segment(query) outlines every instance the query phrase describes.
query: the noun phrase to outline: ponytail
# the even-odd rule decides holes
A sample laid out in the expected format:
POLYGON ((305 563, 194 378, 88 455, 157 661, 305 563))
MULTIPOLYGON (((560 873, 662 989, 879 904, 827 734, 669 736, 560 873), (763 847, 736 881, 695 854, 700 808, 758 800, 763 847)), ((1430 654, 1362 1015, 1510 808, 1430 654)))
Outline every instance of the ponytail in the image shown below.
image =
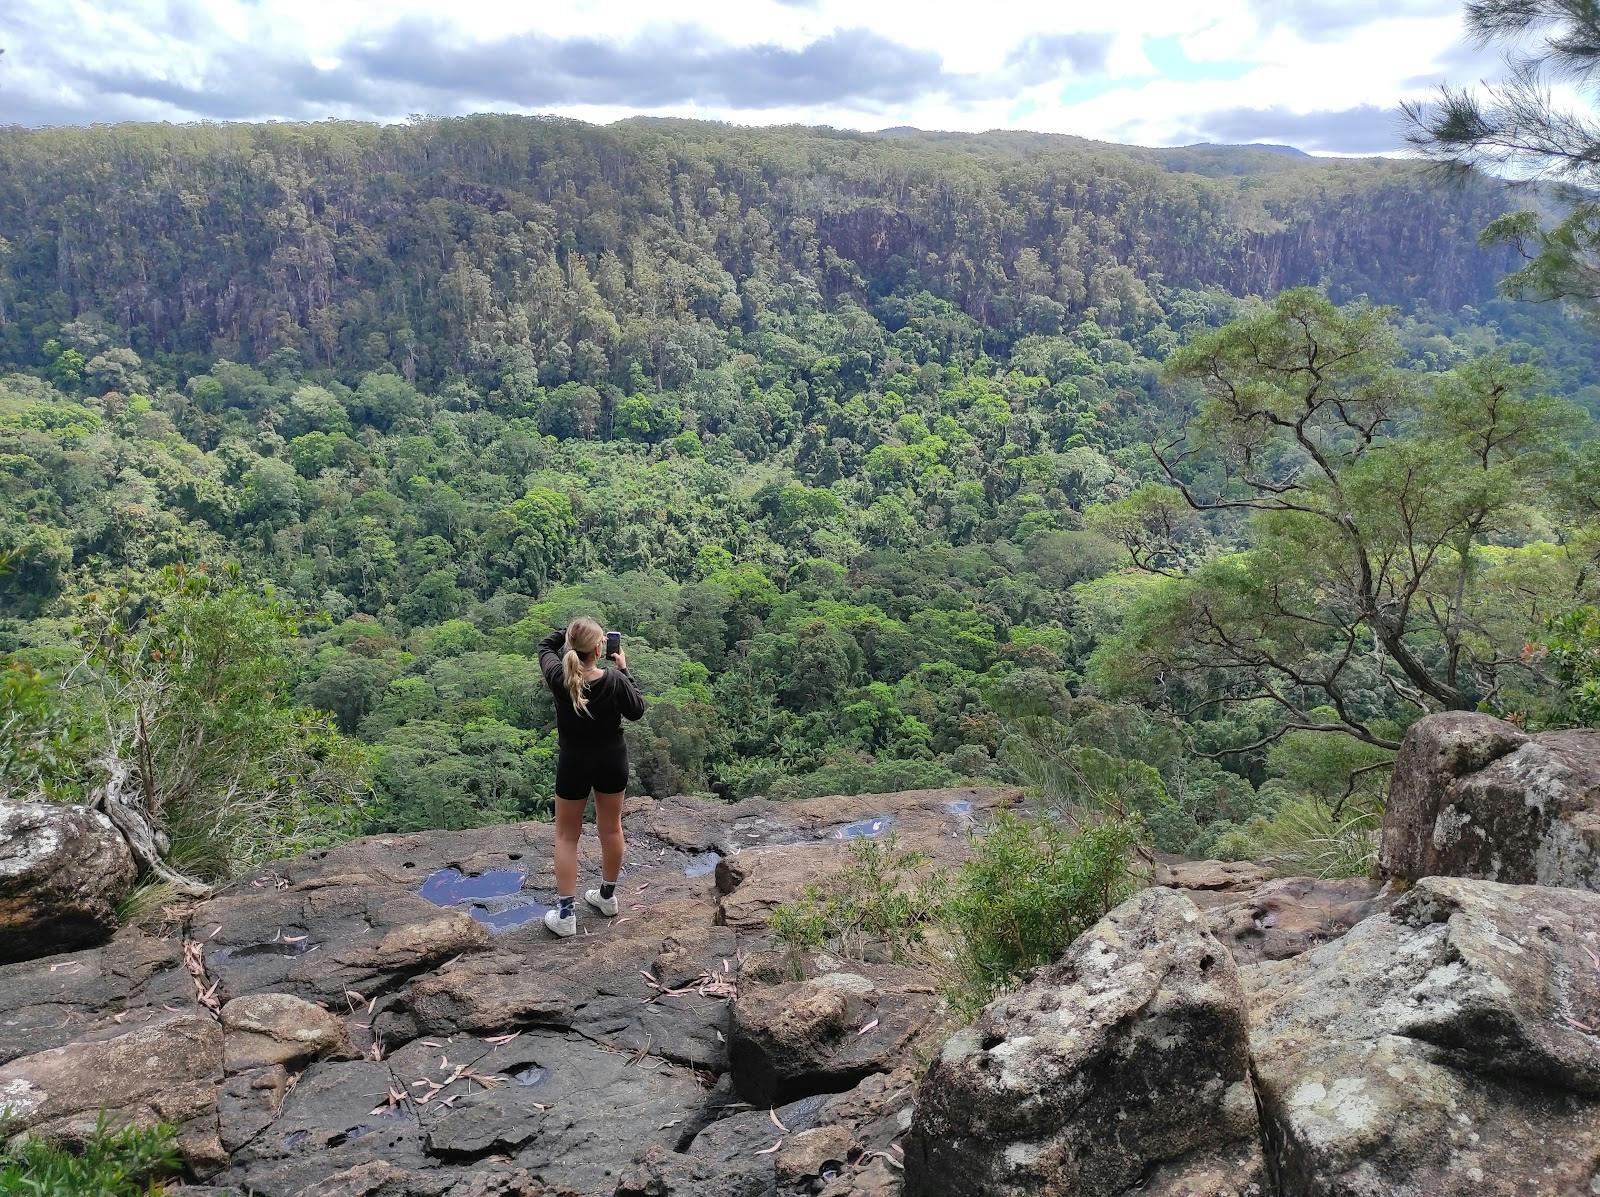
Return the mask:
POLYGON ((565 649, 562 660, 564 683, 574 708, 579 714, 588 715, 588 702, 584 692, 584 677, 588 667, 570 646, 565 649))
POLYGON ((581 715, 589 715, 588 702, 584 692, 585 676, 595 660, 605 633, 597 621, 587 617, 579 617, 567 627, 562 661, 563 682, 574 709, 581 715))

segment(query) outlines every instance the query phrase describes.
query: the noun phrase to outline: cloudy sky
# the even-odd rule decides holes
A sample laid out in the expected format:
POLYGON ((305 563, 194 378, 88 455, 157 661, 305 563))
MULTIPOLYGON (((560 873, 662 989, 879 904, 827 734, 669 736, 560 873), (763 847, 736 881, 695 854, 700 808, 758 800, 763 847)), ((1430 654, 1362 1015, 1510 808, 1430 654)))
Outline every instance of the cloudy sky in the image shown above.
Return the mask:
POLYGON ((1379 153, 1400 147, 1395 105, 1446 78, 1461 83, 1497 73, 1496 60, 1461 43, 1461 0, 1147 0, 940 3, 936 0, 579 0, 567 3, 465 0, 4 0, 0 13, 0 124, 49 125, 125 120, 405 119, 410 113, 553 112, 602 123, 638 113, 724 119, 749 124, 803 123, 869 129, 900 125, 961 130, 1024 128, 1155 146, 1203 141, 1288 143, 1318 153, 1379 153))

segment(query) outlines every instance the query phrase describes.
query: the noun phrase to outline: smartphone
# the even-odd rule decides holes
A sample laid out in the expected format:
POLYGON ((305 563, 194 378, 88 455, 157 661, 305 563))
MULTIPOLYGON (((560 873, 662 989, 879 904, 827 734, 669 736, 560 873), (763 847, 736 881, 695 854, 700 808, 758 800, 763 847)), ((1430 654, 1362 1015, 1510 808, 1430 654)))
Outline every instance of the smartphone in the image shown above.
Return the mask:
POLYGON ((605 655, 608 660, 615 657, 621 646, 621 633, 616 631, 607 631, 605 638, 605 655))

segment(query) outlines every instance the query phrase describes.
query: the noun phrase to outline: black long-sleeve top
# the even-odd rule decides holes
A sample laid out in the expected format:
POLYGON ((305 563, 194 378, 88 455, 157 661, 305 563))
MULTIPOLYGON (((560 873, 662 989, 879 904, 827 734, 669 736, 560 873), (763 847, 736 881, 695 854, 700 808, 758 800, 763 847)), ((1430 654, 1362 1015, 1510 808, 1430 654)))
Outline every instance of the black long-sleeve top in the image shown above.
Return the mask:
POLYGON ((602 676, 584 684, 589 713, 583 714, 575 710, 565 683, 562 657, 565 643, 565 629, 559 629, 539 642, 539 661, 542 673, 554 697, 560 745, 577 747, 610 745, 621 739, 621 719, 639 720, 645 712, 645 702, 636 684, 627 671, 614 664, 603 671, 602 676))

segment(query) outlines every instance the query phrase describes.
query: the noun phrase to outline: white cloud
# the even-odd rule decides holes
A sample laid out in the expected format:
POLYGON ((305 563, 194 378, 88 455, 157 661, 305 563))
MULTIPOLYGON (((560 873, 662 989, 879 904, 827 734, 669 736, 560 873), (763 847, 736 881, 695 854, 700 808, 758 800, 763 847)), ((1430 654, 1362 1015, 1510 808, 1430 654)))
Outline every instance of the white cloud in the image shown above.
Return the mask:
POLYGON ((643 112, 759 123, 824 123, 866 129, 902 124, 961 130, 1014 127, 1158 144, 1225 136, 1251 139, 1298 135, 1316 150, 1366 152, 1388 148, 1373 113, 1385 113, 1465 65, 1456 0, 1225 0, 1198 6, 1190 0, 1127 0, 1111 7, 1027 2, 986 7, 922 0, 703 0, 691 5, 625 0, 530 5, 502 0, 402 0, 379 6, 364 0, 13 0, 0 34, 0 123, 47 124, 122 119, 314 119, 327 116, 396 120, 414 112, 541 111, 603 121, 643 112))

